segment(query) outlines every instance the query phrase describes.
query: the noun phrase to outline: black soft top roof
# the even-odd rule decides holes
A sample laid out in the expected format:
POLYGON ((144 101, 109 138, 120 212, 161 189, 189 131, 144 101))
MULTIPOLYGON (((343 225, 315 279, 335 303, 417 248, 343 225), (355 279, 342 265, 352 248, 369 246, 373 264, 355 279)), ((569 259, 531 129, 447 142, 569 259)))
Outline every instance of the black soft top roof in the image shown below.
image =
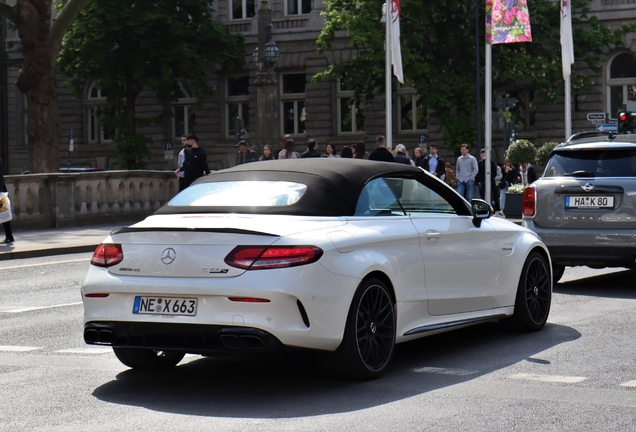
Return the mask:
POLYGON ((321 216, 346 216, 354 214, 358 198, 363 187, 371 179, 383 176, 413 177, 426 175, 421 168, 397 163, 362 160, 346 158, 309 158, 299 159, 254 162, 215 172, 196 181, 193 185, 210 182, 245 180, 272 180, 296 182, 307 185, 307 192, 293 205, 281 207, 247 207, 243 206, 229 207, 218 207, 208 206, 204 207, 178 206, 165 205, 155 213, 160 214, 191 213, 240 213, 321 216))

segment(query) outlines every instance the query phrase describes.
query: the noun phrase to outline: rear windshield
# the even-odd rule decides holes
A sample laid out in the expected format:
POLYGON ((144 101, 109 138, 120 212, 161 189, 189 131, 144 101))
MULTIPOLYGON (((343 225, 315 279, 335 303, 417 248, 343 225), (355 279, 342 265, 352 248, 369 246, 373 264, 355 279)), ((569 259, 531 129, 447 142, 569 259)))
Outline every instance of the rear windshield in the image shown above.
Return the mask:
POLYGON ((239 207, 243 206, 272 207, 289 206, 297 202, 307 190, 307 186, 301 183, 281 181, 224 181, 220 182, 211 182, 192 185, 177 195, 169 202, 167 206, 222 207, 239 207))
POLYGON ((543 177, 579 176, 577 177, 636 177, 636 151, 632 150, 583 150, 579 151, 571 151, 556 153, 552 155, 545 168, 543 177))

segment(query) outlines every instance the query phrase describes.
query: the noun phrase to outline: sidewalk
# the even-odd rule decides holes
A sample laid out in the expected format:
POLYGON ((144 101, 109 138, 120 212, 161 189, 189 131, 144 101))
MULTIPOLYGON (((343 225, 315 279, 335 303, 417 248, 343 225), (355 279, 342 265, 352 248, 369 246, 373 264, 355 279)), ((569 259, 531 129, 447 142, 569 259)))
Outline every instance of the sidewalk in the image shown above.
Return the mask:
MULTIPOLYGON (((0 244, 0 261, 21 258, 30 258, 66 254, 86 252, 93 252, 99 243, 103 241, 113 229, 130 225, 128 224, 119 224, 117 225, 104 225, 88 227, 30 230, 14 230, 15 242, 9 245, 0 244)), ((0 241, 4 239, 3 233, 0 229, 0 241)))

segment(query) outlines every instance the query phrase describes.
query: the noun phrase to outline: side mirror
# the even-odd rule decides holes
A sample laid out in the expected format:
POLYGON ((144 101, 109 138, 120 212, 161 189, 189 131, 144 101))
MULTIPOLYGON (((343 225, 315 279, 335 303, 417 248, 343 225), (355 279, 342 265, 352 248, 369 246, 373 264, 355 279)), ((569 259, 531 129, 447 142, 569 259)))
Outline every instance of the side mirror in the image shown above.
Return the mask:
POLYGON ((493 209, 491 205, 485 201, 480 199, 473 199, 471 202, 471 207, 473 215, 473 219, 472 219, 474 226, 480 228, 482 220, 490 218, 493 214, 493 209))

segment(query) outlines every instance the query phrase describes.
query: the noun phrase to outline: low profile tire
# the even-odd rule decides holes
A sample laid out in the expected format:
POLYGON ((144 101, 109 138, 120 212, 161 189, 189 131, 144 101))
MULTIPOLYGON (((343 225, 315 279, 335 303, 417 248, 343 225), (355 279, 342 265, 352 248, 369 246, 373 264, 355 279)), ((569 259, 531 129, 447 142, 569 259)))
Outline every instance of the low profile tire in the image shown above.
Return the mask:
POLYGON ((517 291, 513 317, 509 320, 512 325, 518 329, 524 331, 536 331, 542 329, 546 324, 551 306, 552 284, 549 265, 547 259, 541 254, 537 252, 532 252, 527 259, 523 267, 517 291))
POLYGON ((557 265, 553 264, 552 268, 553 276, 553 284, 555 284, 559 282, 563 275, 565 270, 565 266, 561 265, 557 265))
POLYGON ((352 302, 348 315, 343 339, 338 349, 326 357, 323 365, 328 373, 342 378, 365 379, 374 379, 380 377, 387 369, 393 356, 395 348, 396 319, 394 304, 388 289, 384 283, 378 279, 373 278, 363 281, 358 288, 352 302))
POLYGON ((182 360, 186 353, 175 351, 163 351, 147 349, 133 348, 121 348, 113 347, 113 350, 118 359, 125 365, 131 368, 139 370, 151 370, 172 368, 182 360))

